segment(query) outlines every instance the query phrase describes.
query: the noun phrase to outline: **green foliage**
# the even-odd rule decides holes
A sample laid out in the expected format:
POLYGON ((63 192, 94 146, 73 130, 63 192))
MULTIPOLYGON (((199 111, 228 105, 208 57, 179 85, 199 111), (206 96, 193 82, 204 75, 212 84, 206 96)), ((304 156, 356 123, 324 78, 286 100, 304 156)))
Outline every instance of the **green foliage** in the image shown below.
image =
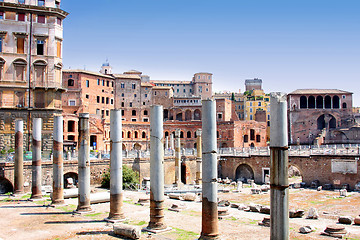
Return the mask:
POLYGON ((11 148, 6 152, 11 153, 16 151, 12 148, 11 148))
MULTIPOLYGON (((133 170, 125 165, 123 165, 123 188, 132 188, 137 184, 139 183, 139 173, 133 170)), ((110 188, 110 171, 109 169, 102 175, 101 187, 108 188, 110 188)))
POLYGON ((2 154, 6 154, 8 152, 4 149, 3 148, 0 152, 2 154))

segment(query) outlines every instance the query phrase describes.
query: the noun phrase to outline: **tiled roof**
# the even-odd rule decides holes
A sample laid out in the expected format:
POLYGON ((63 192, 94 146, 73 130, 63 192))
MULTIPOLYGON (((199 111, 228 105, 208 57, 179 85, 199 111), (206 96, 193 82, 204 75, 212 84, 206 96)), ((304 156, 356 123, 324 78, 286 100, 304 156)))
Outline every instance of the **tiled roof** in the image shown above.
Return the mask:
POLYGON ((131 74, 113 74, 114 77, 120 79, 139 79, 140 81, 141 77, 139 75, 131 74))
POLYGON ((296 95, 303 94, 352 94, 351 92, 343 91, 344 90, 332 89, 298 89, 288 94, 294 94, 292 95, 298 94, 296 95))
POLYGON ((97 72, 87 71, 88 70, 74 69, 66 69, 68 70, 63 70, 63 72, 68 73, 82 73, 86 74, 93 75, 106 78, 112 78, 113 80, 113 77, 109 75, 105 75, 97 72))

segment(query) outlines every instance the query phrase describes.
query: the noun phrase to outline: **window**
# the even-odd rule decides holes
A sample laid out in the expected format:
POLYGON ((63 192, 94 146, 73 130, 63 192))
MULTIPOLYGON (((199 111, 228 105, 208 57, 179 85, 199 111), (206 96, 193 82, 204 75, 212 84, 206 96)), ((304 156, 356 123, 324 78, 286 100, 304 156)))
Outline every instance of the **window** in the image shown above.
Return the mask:
POLYGON ((101 111, 101 114, 103 117, 105 112, 103 108, 101 111))
POLYGON ((106 110, 106 116, 109 116, 109 110, 106 110))
POLYGON ((86 87, 89 88, 89 80, 86 80, 86 87))
POLYGON ((108 88, 110 86, 110 82, 108 80, 106 85, 107 85, 108 88))
POLYGON ((157 95, 157 93, 158 92, 154 91, 154 95, 157 95))
POLYGON ((261 106, 261 102, 258 102, 258 106, 261 106))
POLYGON ((97 103, 100 103, 100 96, 97 96, 97 103))
POLYGON ((74 86, 74 80, 73 79, 69 79, 68 82, 68 86, 74 86))
POLYGON ((24 48, 25 42, 25 38, 22 38, 18 37, 17 40, 17 53, 20 54, 24 54, 24 48))
POLYGON ((253 115, 250 115, 250 120, 253 120, 253 115))
POLYGON ((60 27, 62 24, 62 19, 58 18, 57 19, 57 23, 60 27))
POLYGON ((25 4, 25 0, 18 0, 18 4, 25 4))
POLYGON ((45 15, 38 15, 38 21, 36 22, 41 23, 45 23, 46 18, 45 15))
POLYGON ((132 89, 136 89, 136 84, 134 82, 132 85, 132 89))
POLYGON ((121 97, 124 97, 124 93, 123 94, 122 92, 121 97))
POLYGON ((256 142, 260 142, 261 140, 261 139, 260 135, 256 135, 256 142))
POLYGON ((96 115, 100 115, 100 109, 96 109, 96 115))
POLYGON ((168 92, 165 92, 165 96, 169 95, 168 94, 168 92))
POLYGON ((4 19, 4 12, 0 11, 0 19, 4 19))
POLYGON ((109 104, 109 97, 107 97, 106 100, 106 104, 109 104))
POLYGON ((71 106, 76 106, 76 100, 69 100, 68 105, 71 106))
POLYGON ((132 107, 132 103, 130 102, 129 106, 132 107))
POLYGON ((248 142, 248 135, 244 135, 244 141, 245 143, 248 142))
POLYGON ((250 102, 249 105, 252 106, 252 102, 250 102))
POLYGON ((97 85, 100 85, 100 79, 97 79, 97 85))
POLYGON ((72 120, 68 121, 68 123, 67 128, 68 132, 75 132, 75 121, 70 121, 72 120))
POLYGON ((105 97, 102 97, 101 100, 102 103, 105 103, 105 97))
MULTIPOLYGON (((147 98, 147 94, 145 94, 145 98, 147 98)), ((0 50, 0 52, 1 52, 1 51, 0 50)))
POLYGON ((111 106, 112 105, 114 104, 114 99, 110 99, 111 106))
POLYGON ((0 35, 0 52, 2 52, 2 37, 0 35))
POLYGON ((124 102, 121 102, 121 107, 124 107, 124 102))
POLYGON ((102 80, 102 86, 105 86, 105 80, 102 80))
POLYGON ((61 58, 61 48, 62 44, 61 41, 57 41, 57 57, 60 58, 61 58))
POLYGON ((19 21, 25 21, 25 13, 19 13, 17 14, 18 20, 19 21))
POLYGON ((123 83, 121 83, 121 88, 125 88, 125 84, 123 83))
POLYGON ((27 65, 26 61, 22 60, 18 59, 20 60, 15 60, 13 64, 14 64, 15 72, 15 80, 19 81, 23 81, 25 80, 25 76, 26 66, 27 65))
POLYGON ((146 110, 144 110, 144 115, 147 116, 148 115, 148 111, 146 110))
POLYGON ((55 1, 56 8, 60 8, 60 2, 59 1, 55 1))
POLYGON ((186 89, 183 89, 183 92, 186 93, 186 89))
POLYGON ((45 0, 38 0, 38 6, 44 6, 45 4, 45 0))
POLYGON ((136 110, 132 110, 132 116, 136 116, 136 110))
POLYGON ((44 55, 44 41, 42 40, 37 40, 37 55, 44 55))
POLYGON ((87 98, 85 99, 89 99, 89 95, 87 93, 85 97, 87 98))

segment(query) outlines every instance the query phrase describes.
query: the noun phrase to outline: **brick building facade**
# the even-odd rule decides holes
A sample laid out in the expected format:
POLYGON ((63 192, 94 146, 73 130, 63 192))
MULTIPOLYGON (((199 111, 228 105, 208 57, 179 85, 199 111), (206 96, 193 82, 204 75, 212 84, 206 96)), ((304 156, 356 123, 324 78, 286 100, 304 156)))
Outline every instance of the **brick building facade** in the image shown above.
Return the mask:
POLYGON ((317 144, 350 143, 359 143, 360 129, 355 119, 352 109, 352 93, 350 92, 334 89, 300 89, 288 94, 289 144, 317 144))

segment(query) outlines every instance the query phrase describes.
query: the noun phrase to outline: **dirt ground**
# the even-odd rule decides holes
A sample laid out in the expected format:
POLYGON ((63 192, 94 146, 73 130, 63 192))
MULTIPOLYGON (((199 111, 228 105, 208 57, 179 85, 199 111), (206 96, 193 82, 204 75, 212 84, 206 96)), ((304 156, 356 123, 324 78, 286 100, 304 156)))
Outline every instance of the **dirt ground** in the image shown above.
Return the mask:
MULTIPOLYGON (((123 239, 113 234, 113 225, 102 220, 109 215, 109 203, 96 204, 92 205, 93 212, 82 215, 77 215, 72 212, 77 207, 77 199, 67 199, 65 206, 52 208, 47 205, 51 202, 48 197, 44 200, 32 202, 27 201, 28 195, 13 197, 4 195, 0 196, 0 239, 8 240, 15 239, 123 239)), ((337 223, 338 216, 347 215, 354 217, 360 215, 360 193, 352 192, 346 197, 339 198, 339 192, 333 191, 318 191, 310 189, 290 189, 290 209, 302 209, 306 211, 304 218, 290 219, 290 239, 332 239, 319 234, 329 225, 337 223), (316 207, 320 215, 319 220, 311 220, 305 218, 310 207, 316 207), (299 227, 307 225, 315 227, 316 231, 305 235, 299 233, 299 227)), ((201 202, 187 202, 165 198, 165 222, 173 230, 162 234, 151 235, 146 232, 142 233, 141 239, 177 239, 182 240, 197 239, 201 231, 201 202), (185 208, 180 213, 167 210, 175 203, 185 208)), ((249 240, 264 239, 269 239, 271 230, 267 227, 257 225, 264 217, 269 216, 261 213, 248 212, 228 207, 229 216, 219 221, 220 239, 245 239, 249 240)), ((124 191, 124 212, 127 218, 125 223, 142 227, 146 227, 149 220, 149 206, 141 206, 136 204, 139 198, 150 198, 143 192, 124 191)), ((250 194, 250 189, 246 184, 240 193, 219 193, 218 197, 222 200, 228 200, 233 203, 269 205, 269 193, 254 195, 250 194)), ((349 232, 348 239, 360 239, 360 226, 354 225, 344 225, 349 232)), ((97 192, 106 190, 96 188, 97 192)))

